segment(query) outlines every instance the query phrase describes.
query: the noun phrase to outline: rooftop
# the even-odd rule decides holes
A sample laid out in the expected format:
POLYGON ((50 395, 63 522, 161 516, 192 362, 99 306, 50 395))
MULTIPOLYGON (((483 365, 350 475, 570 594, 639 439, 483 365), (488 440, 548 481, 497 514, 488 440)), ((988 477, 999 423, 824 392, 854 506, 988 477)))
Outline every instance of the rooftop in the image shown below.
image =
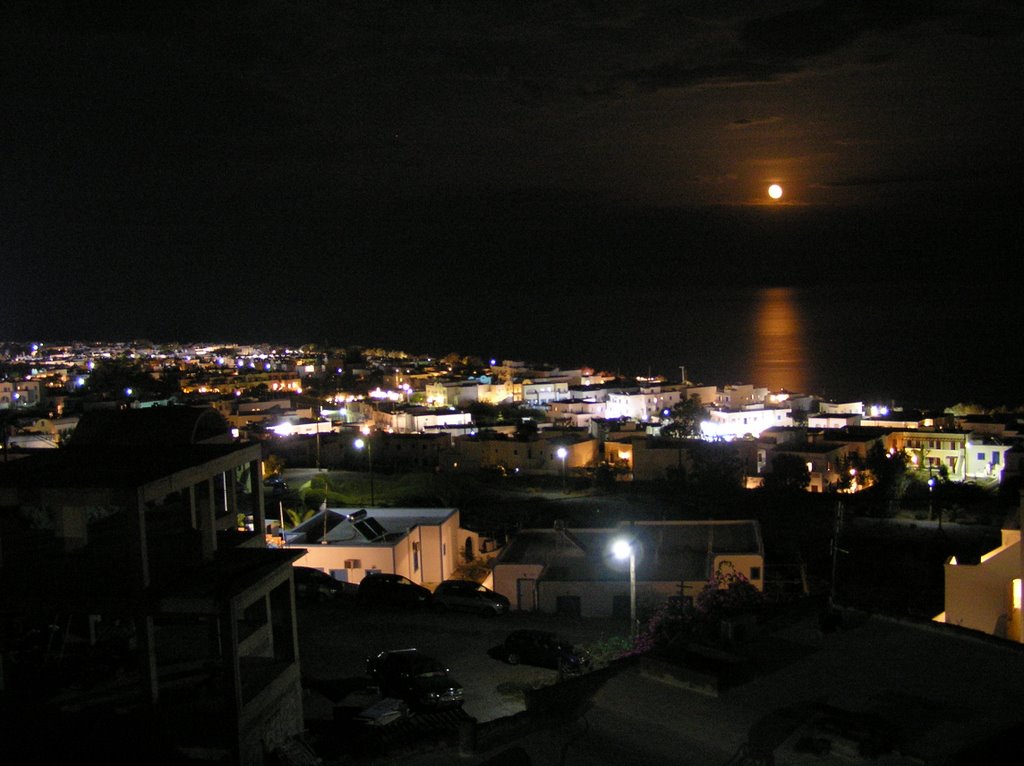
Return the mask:
POLYGON ((328 543, 349 546, 364 546, 384 543, 395 535, 405 535, 410 529, 420 526, 438 526, 459 512, 457 508, 327 508, 294 529, 286 532, 286 539, 289 544, 300 545, 320 542, 325 538, 323 530, 327 528, 326 539, 328 543))
POLYGON ((545 579, 584 581, 619 580, 626 572, 625 564, 612 556, 610 549, 614 539, 628 535, 637 541, 639 549, 636 559, 637 579, 655 582, 708 579, 713 556, 724 554, 759 554, 763 551, 757 521, 642 522, 632 526, 598 529, 529 529, 520 531, 497 559, 497 564, 545 564, 545 579))

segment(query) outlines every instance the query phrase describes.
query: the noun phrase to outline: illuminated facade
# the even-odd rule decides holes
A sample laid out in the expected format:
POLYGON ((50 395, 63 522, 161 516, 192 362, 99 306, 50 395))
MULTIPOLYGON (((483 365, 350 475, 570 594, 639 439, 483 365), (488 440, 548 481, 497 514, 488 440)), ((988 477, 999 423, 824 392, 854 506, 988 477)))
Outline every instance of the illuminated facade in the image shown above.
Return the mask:
POLYGON ((687 397, 687 387, 679 385, 642 387, 637 391, 626 391, 610 392, 607 397, 605 414, 606 418, 627 418, 639 421, 659 420, 667 416, 668 412, 687 397))
POLYGON ((790 408, 752 408, 739 410, 713 409, 709 411, 709 420, 702 423, 701 428, 705 437, 731 439, 749 436, 757 437, 763 431, 772 427, 793 425, 790 408))
POLYGON ((945 611, 935 617, 935 621, 958 625, 1019 643, 1024 642, 1024 628, 1021 615, 1022 581, 1024 577, 1024 549, 1021 544, 1021 533, 1019 529, 1002 529, 1001 545, 982 556, 977 564, 960 563, 953 557, 945 564, 945 611))
POLYGON ((740 574, 759 590, 764 590, 764 556, 759 523, 752 520, 643 522, 611 528, 567 529, 561 524, 552 529, 522 529, 494 560, 492 589, 508 597, 513 609, 561 614, 578 617, 629 617, 629 589, 628 564, 611 559, 609 553, 615 539, 628 535, 637 545, 636 570, 637 602, 651 608, 671 596, 696 597, 714 575, 740 574))

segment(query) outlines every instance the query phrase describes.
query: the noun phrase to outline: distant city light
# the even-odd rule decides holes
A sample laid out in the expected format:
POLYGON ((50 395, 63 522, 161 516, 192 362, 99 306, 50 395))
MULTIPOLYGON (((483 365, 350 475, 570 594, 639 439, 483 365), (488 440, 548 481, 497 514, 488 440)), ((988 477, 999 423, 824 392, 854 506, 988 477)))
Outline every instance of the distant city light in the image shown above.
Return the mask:
POLYGON ((768 187, 768 192, 769 196, 773 199, 780 199, 783 195, 783 191, 782 187, 778 184, 773 184, 768 187))

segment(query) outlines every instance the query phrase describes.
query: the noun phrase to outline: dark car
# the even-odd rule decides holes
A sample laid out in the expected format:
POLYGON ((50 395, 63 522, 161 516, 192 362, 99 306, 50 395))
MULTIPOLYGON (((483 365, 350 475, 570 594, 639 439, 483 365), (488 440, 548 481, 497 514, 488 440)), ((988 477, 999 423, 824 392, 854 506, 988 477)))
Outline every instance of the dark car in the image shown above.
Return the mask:
POLYGON ((508 598, 470 580, 458 580, 454 579, 444 581, 437 586, 433 593, 432 604, 436 610, 441 611, 450 609, 473 612, 487 616, 504 614, 508 612, 510 605, 508 598))
POLYGON ((343 592, 342 584, 326 573, 319 569, 301 566, 293 566, 293 575, 296 598, 301 601, 311 601, 316 602, 340 598, 343 592))
POLYGON ((284 494, 288 488, 286 481, 279 477, 275 476, 264 479, 263 484, 265 491, 266 491, 273 495, 277 495, 284 494))
POLYGON ((359 584, 357 596, 360 604, 365 605, 383 605, 413 607, 420 607, 429 605, 432 595, 429 589, 415 583, 401 575, 382 573, 371 573, 366 575, 359 584))
POLYGON ((536 630, 516 630, 507 636, 503 646, 503 654, 506 662, 513 665, 521 663, 541 667, 551 668, 567 673, 578 673, 589 669, 591 662, 589 654, 551 632, 536 630))
POLYGON ((408 649, 384 651, 366 660, 367 673, 380 688, 382 696, 400 699, 406 702, 412 710, 423 712, 463 706, 464 690, 460 683, 450 676, 450 670, 437 660, 413 648, 408 649))

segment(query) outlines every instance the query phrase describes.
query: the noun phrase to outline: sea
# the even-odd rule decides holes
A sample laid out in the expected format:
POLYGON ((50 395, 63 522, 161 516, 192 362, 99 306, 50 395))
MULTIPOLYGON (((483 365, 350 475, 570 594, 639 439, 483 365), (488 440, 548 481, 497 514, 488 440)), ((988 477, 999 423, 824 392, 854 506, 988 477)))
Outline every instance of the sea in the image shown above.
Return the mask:
MULTIPOLYGON (((498 311, 449 319, 444 337, 451 339, 449 351, 478 354, 481 358, 515 359, 556 365, 568 369, 584 366, 619 375, 662 375, 672 382, 684 379, 706 385, 750 383, 777 391, 814 394, 835 402, 860 401, 893 407, 941 409, 958 404, 975 404, 988 409, 1024 405, 1024 356, 1021 352, 1022 306, 1014 287, 930 284, 912 288, 869 283, 799 287, 707 287, 604 302, 598 307, 566 301, 511 316, 498 311)), ((437 337, 429 322, 411 323, 402 337, 409 345, 428 344, 437 337)))

